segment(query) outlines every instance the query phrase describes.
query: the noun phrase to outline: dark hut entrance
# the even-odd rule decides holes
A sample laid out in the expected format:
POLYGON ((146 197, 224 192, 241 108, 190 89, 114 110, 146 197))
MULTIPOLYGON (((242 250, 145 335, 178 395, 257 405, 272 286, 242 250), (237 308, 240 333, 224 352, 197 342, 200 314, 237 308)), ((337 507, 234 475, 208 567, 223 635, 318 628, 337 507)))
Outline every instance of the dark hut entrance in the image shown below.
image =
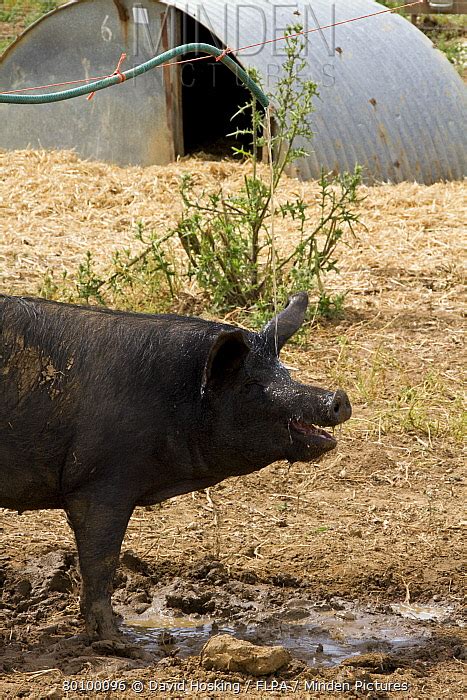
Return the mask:
MULTIPOLYGON (((232 156, 232 146, 248 145, 250 140, 248 136, 238 139, 228 135, 236 130, 248 128, 250 123, 244 114, 232 119, 239 107, 250 99, 250 93, 243 85, 238 83, 234 74, 219 62, 211 59, 182 65, 181 70, 184 154, 190 154, 199 151, 204 151, 217 156, 232 156)), ((206 28, 194 19, 184 13, 180 13, 182 43, 202 42, 224 48, 217 38, 206 28)), ((194 58, 201 54, 187 54, 186 58, 194 58)))

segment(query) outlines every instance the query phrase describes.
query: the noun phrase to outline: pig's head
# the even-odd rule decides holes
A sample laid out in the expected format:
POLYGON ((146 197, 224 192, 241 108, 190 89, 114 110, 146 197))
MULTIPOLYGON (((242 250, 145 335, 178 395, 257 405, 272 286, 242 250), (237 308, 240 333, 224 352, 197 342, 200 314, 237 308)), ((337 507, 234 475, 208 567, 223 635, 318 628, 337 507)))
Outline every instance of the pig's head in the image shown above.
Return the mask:
POLYGON ((274 318, 257 334, 237 329, 222 331, 212 345, 204 370, 202 389, 204 414, 209 422, 211 463, 229 464, 230 473, 243 473, 254 470, 281 459, 310 462, 336 447, 336 439, 324 428, 336 426, 351 417, 351 406, 345 391, 329 391, 294 381, 278 357, 281 348, 303 323, 308 301, 308 295, 302 292, 291 297, 285 309, 274 318))

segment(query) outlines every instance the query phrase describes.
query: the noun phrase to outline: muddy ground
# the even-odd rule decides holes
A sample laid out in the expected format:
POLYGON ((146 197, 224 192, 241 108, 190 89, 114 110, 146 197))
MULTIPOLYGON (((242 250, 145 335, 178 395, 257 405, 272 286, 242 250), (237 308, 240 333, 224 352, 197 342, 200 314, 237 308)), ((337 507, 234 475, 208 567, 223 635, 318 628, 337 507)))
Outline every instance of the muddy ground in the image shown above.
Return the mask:
MULTIPOLYGON (((465 571, 465 473, 462 460, 463 302, 461 237, 466 221, 461 182, 425 187, 411 184, 365 188, 364 220, 368 228, 340 257, 341 276, 330 279, 331 291, 347 291, 342 318, 318 322, 284 352, 284 360, 301 380, 346 388, 354 404, 354 417, 341 431, 337 449, 316 465, 277 463, 254 475, 228 480, 209 490, 171 499, 160 506, 136 509, 124 542, 113 601, 126 634, 126 645, 87 644, 78 610, 79 581, 73 537, 62 511, 17 514, 0 510, 1 547, 0 560, 1 698, 122 697, 274 697, 465 698, 466 629, 463 614, 465 571), (202 644, 220 630, 260 644, 285 644, 294 656, 291 665, 269 678, 203 670, 199 654, 202 644), (141 694, 130 686, 135 680, 145 683, 141 694), (313 691, 313 682, 335 683, 313 691), (350 685, 340 693, 338 683, 350 685)), ((234 187, 241 179, 238 165, 192 161, 167 168, 121 170, 51 154, 4 154, 1 184, 0 258, 2 287, 11 292, 35 294, 47 267, 63 265, 70 270, 87 246, 100 253, 104 266, 112 236, 122 243, 130 240, 129 220, 144 211, 154 225, 174 216, 173 182, 178 169, 187 169, 234 187), (15 190, 9 180, 22 175, 22 185, 15 190), (62 191, 69 186, 82 203, 62 191), (53 263, 49 252, 55 248, 60 254, 53 263), (118 183, 119 198, 110 193, 118 183)), ((312 202, 315 186, 289 180, 285 189, 299 188, 312 202)))

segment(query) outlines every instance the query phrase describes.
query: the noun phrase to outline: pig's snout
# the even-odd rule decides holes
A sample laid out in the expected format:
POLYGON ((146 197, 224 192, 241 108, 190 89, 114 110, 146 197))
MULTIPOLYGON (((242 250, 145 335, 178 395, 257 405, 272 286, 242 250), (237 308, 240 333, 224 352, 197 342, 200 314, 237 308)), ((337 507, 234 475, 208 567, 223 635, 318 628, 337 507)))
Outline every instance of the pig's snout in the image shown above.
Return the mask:
POLYGON ((329 408, 329 426, 340 424, 346 421, 351 417, 352 409, 348 396, 344 391, 339 389, 331 397, 329 408))

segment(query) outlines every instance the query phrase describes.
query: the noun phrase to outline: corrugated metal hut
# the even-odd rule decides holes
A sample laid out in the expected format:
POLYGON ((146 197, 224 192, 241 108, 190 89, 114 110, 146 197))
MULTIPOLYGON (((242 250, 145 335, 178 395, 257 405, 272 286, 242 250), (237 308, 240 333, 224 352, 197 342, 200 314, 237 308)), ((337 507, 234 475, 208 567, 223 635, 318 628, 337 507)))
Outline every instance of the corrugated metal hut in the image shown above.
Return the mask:
MULTIPOLYGON (((318 176, 320 170, 351 170, 357 162, 364 166, 367 181, 390 181, 415 180, 426 183, 463 177, 467 169, 466 123, 467 101, 464 83, 447 60, 420 31, 399 15, 385 14, 309 34, 306 42, 307 76, 319 84, 320 96, 311 119, 316 136, 309 148, 311 155, 298 164, 298 175, 304 179, 318 176)), ((44 16, 19 37, 0 59, 0 91, 111 73, 122 51, 129 55, 123 69, 136 65, 165 50, 182 43, 201 41, 231 48, 255 44, 284 34, 286 26, 298 22, 307 30, 383 9, 374 0, 312 0, 308 3, 232 0, 181 1, 75 0, 44 16)), ((134 80, 98 93, 91 102, 82 98, 46 105, 0 105, 0 147, 11 149, 27 147, 75 148, 82 156, 122 164, 163 164, 200 147, 206 150, 232 129, 230 118, 247 94, 225 67, 211 60, 154 70, 134 80)), ((243 50, 237 57, 243 67, 253 66, 261 73, 266 89, 273 93, 284 55, 283 41, 243 50)))

